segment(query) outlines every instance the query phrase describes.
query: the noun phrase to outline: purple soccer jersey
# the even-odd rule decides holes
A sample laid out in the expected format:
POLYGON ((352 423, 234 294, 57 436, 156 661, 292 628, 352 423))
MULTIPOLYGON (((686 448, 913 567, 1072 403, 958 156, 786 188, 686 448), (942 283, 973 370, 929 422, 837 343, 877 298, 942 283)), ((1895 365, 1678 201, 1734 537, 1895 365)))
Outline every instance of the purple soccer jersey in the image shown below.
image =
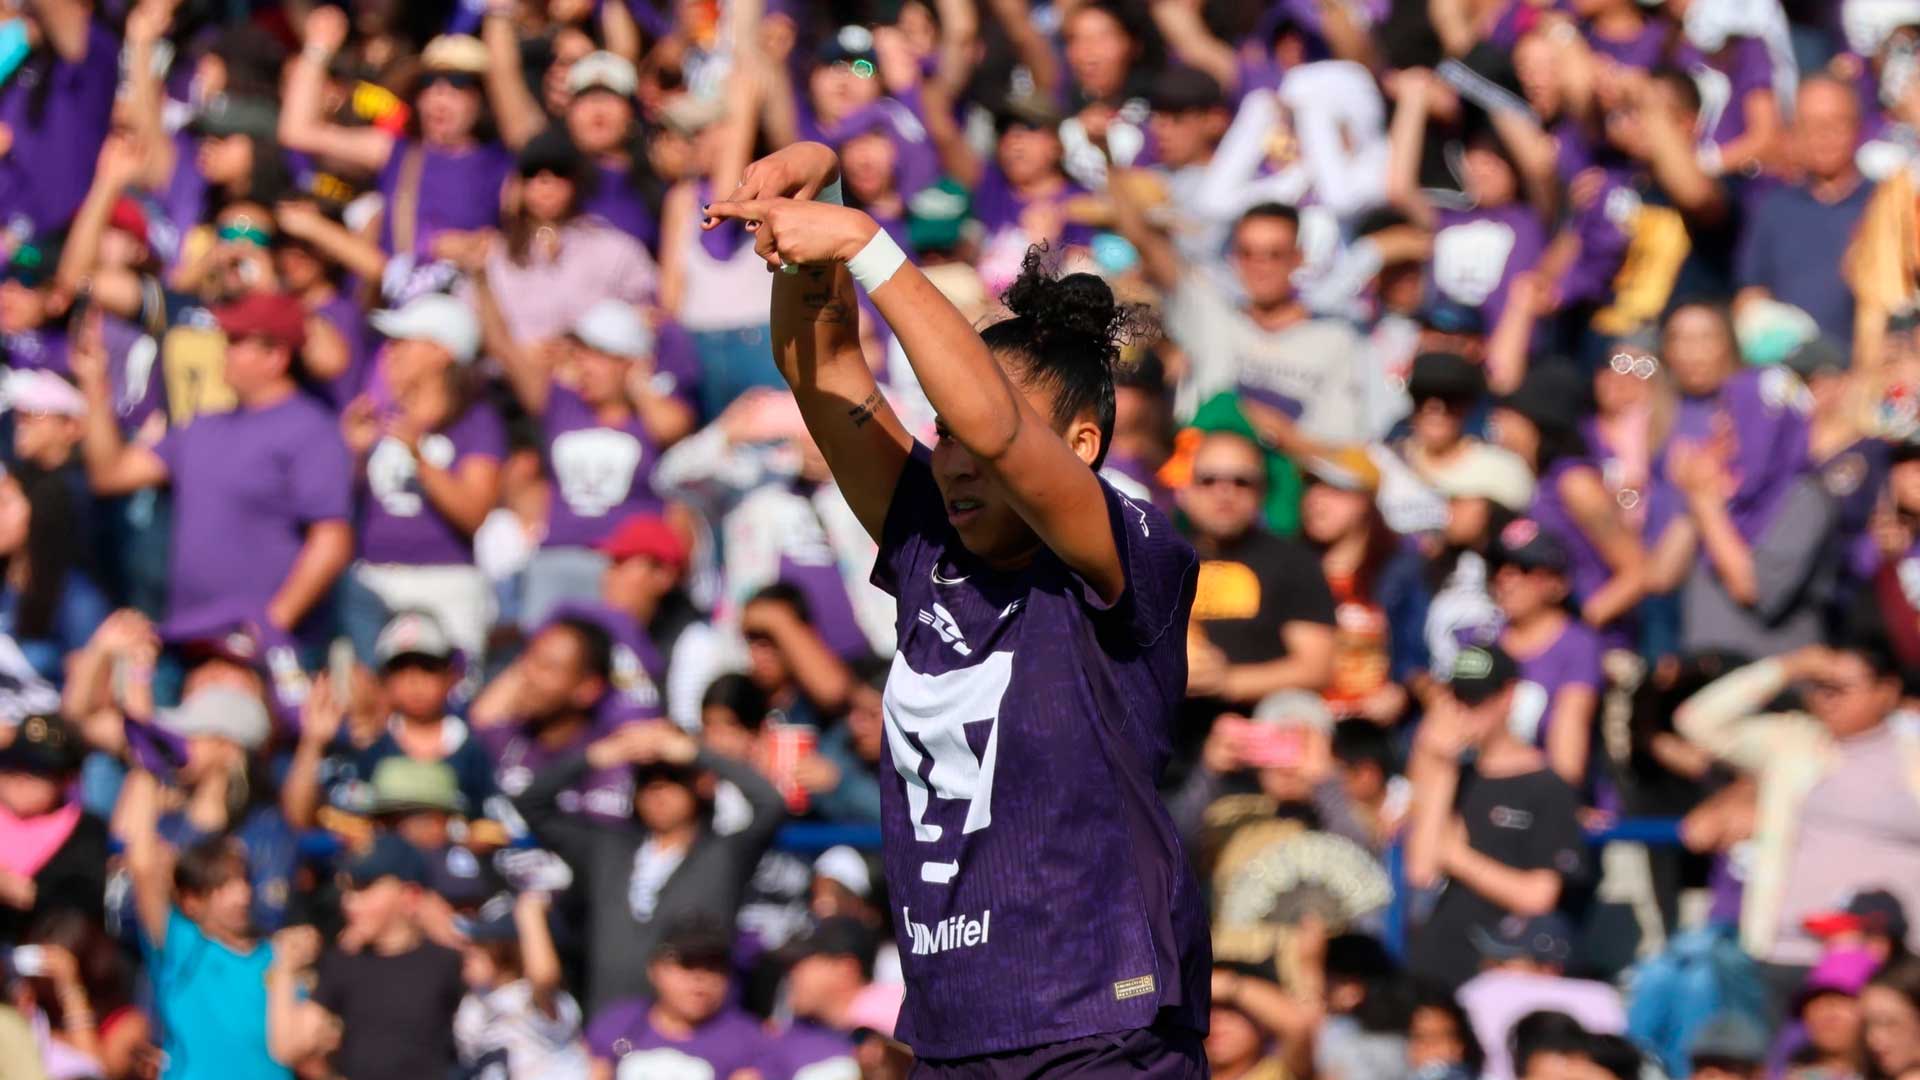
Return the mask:
MULTIPOLYGON (((454 152, 430 147, 424 150, 414 207, 412 251, 394 253, 429 258, 434 238, 444 232, 496 227, 499 217, 502 186, 514 167, 514 155, 498 143, 484 143, 454 152)), ((420 145, 409 138, 396 143, 378 179, 378 188, 390 208, 394 206, 408 159, 420 145)), ((393 213, 385 214, 381 237, 382 250, 393 252, 395 245, 393 213)))
POLYGON ((616 1078, 646 1078, 650 1080, 724 1080, 740 1069, 758 1069, 770 1080, 787 1074, 769 1069, 775 1062, 771 1040, 753 1018, 736 1008, 727 1008, 698 1027, 686 1040, 671 1040, 657 1031, 648 1018, 649 1003, 641 998, 616 1003, 603 1010, 585 1030, 586 1042, 593 1057, 613 1063, 616 1078))
POLYGON ((886 522, 873 582, 899 599, 898 647, 884 694, 887 763, 881 767, 884 853, 907 992, 897 1034, 926 1059, 969 1057, 1170 1022, 1200 1030, 1207 1016, 1210 957, 1203 901, 1156 787, 1169 756, 1169 726, 1186 685, 1185 629, 1197 575, 1197 557, 1161 514, 1102 485, 1126 581, 1120 600, 1109 606, 1049 550, 1018 571, 994 571, 965 549, 949 522, 923 447, 900 476, 886 522))
MULTIPOLYGON (((370 450, 358 495, 359 521, 357 550, 361 558, 374 563, 413 565, 464 565, 473 562, 472 539, 434 508, 421 487, 415 453, 395 437, 385 436, 370 450)), ((488 405, 476 401, 449 424, 419 439, 418 458, 441 469, 455 470, 469 458, 488 458, 497 462, 506 456, 506 433, 503 423, 488 405)))
POLYGON ((1565 689, 1580 687, 1596 690, 1602 685, 1602 641, 1593 629, 1577 619, 1569 619, 1562 632, 1550 645, 1529 657, 1514 656, 1520 671, 1509 722, 1514 735, 1538 747, 1545 747, 1551 725, 1553 699, 1565 689))
POLYGON ((649 483, 657 458, 657 448, 637 415, 615 428, 602 424, 590 406, 570 389, 554 386, 541 419, 549 474, 554 482, 545 547, 590 546, 605 538, 620 521, 634 514, 659 513, 664 506, 649 483))
POLYGON ((855 1043, 849 1034, 806 1021, 798 1021, 773 1039, 772 1055, 778 1067, 771 1075, 791 1077, 795 1080, 837 1080, 861 1075, 855 1055, 855 1043))
POLYGON ((1431 275, 1433 284, 1451 300, 1480 310, 1489 330, 1498 323, 1514 276, 1533 267, 1543 253, 1548 236, 1538 216, 1525 204, 1512 204, 1495 208, 1464 211, 1441 209, 1437 214, 1431 275))

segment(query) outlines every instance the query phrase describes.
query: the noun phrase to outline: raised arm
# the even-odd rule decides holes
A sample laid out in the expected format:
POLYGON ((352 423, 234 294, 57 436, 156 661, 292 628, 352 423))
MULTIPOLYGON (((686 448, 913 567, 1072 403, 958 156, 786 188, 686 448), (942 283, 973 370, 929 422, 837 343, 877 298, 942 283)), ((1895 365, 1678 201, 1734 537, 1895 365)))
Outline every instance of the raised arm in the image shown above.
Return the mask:
POLYGON ((322 102, 329 61, 346 41, 348 26, 345 13, 335 6, 316 7, 306 19, 303 49, 294 60, 286 85, 278 129, 279 141, 290 150, 332 159, 373 173, 385 167, 395 145, 394 135, 375 127, 346 127, 324 120, 322 102))
POLYGON ((127 444, 122 438, 106 369, 106 356, 93 344, 71 350, 70 362, 77 381, 89 404, 82 442, 82 453, 91 487, 96 494, 107 495, 125 494, 168 482, 170 474, 165 461, 150 447, 127 444))
POLYGON ((1432 228, 1434 219, 1433 207, 1420 185, 1419 173, 1430 97, 1436 82, 1431 73, 1421 69, 1409 69, 1399 74, 1395 109, 1389 127, 1389 156, 1386 198, 1415 224, 1425 228, 1432 228))
POLYGON ((72 64, 85 60, 89 46, 90 7, 79 0, 32 0, 31 8, 49 44, 63 61, 72 64))
POLYGON ((127 110, 131 117, 133 137, 147 150, 146 165, 140 176, 141 185, 158 190, 172 177, 178 154, 175 142, 167 133, 162 122, 162 90, 154 62, 156 46, 169 28, 178 0, 141 0, 128 15, 125 28, 127 110))
POLYGON ((122 788, 115 818, 120 828, 136 915, 145 934, 155 948, 164 947, 172 906, 172 858, 158 835, 160 783, 150 772, 137 768, 127 776, 122 788))
MULTIPOLYGON (((1093 446, 1071 447, 1027 401, 969 322, 912 263, 904 263, 869 292, 870 298, 893 330, 948 438, 960 444, 1004 489, 1015 510, 1057 556, 1083 578, 1104 602, 1117 602, 1125 587, 1125 575, 1100 484, 1090 465, 1093 446)), ((758 223, 759 249, 771 262, 802 265, 846 262, 865 249, 880 231, 875 221, 859 211, 817 203, 777 199, 712 204, 710 215, 758 223)), ((845 330, 832 335, 837 346, 853 342, 852 310, 838 311, 848 296, 844 286, 814 306, 801 295, 807 283, 825 281, 825 272, 807 269, 775 287, 775 337, 780 333, 782 299, 808 304, 817 319, 845 320, 845 330)), ((890 448, 888 491, 904 458, 907 438, 876 389, 854 402, 844 422, 857 429, 881 425, 885 433, 872 441, 890 448)), ((858 363, 866 386, 874 385, 855 347, 846 350, 842 364, 858 363)), ((855 506, 871 529, 878 522, 865 517, 872 507, 855 506)), ((814 432, 824 451, 829 440, 814 432)), ((838 473, 840 465, 829 452, 828 459, 838 473)))
POLYGON ((1213 34, 1206 24, 1203 12, 1204 4, 1195 0, 1156 0, 1151 10, 1154 21, 1175 56, 1183 63, 1206 73, 1229 90, 1237 85, 1239 77, 1238 63, 1232 48, 1213 34))
MULTIPOLYGON (((489 0, 482 28, 482 38, 486 46, 489 60, 485 81, 487 97, 502 141, 516 151, 547 127, 548 119, 526 82, 521 63, 519 39, 514 24, 515 0, 489 0)), ((609 4, 608 9, 625 7, 620 4, 609 4)))
POLYGON ((1119 175, 1112 175, 1109 182, 1108 195, 1114 211, 1114 226, 1116 231, 1133 246, 1140 256, 1142 270, 1149 283, 1163 292, 1170 292, 1178 287, 1186 266, 1177 249, 1165 232, 1149 220, 1134 193, 1134 188, 1119 175))
POLYGON ((1560 491, 1576 524, 1597 549, 1612 573, 1605 584, 1586 599, 1581 608, 1582 618, 1592 626, 1604 626, 1630 611, 1645 594, 1646 562, 1640 542, 1619 518, 1616 501, 1607 493, 1596 470, 1571 470, 1560 479, 1560 491))

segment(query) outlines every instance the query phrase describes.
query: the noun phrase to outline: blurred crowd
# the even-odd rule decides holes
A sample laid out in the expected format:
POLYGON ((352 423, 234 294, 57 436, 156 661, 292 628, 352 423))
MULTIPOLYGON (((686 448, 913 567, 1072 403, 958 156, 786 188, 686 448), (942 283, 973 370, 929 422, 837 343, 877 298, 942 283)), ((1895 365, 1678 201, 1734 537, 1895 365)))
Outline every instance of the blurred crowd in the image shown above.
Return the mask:
MULTIPOLYGON (((838 1080, 902 1077, 900 950, 937 951, 975 927, 909 925, 877 867, 880 772, 891 761, 884 695, 897 613, 871 578, 875 549, 837 491, 768 355, 769 275, 741 228, 700 222, 757 155, 805 139, 838 151, 844 188, 970 317, 990 322, 1030 248, 1105 278, 1152 323, 1119 368, 1110 482, 1169 511, 1201 555, 1175 764, 1162 790, 1211 899, 1216 963, 1207 1058, 1223 1080, 1920 1079, 1920 288, 1920 0, 350 0, 8 0, 0 44, 0 1078, 838 1080)), ((860 338, 895 410, 930 444, 936 421, 886 326, 866 309, 860 338)))

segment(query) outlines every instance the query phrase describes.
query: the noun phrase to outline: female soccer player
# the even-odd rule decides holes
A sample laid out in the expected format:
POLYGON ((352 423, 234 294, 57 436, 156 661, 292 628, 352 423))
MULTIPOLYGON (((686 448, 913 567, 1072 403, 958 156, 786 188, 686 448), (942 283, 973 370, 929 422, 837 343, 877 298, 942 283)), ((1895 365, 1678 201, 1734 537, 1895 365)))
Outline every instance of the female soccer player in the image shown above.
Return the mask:
POLYGON ((873 581, 898 598, 898 646, 884 695, 890 769, 883 782, 885 861, 908 990, 898 1033, 919 1055, 918 1077, 1203 1076, 1210 959, 1202 898, 1155 787, 1168 757, 1170 725, 1186 685, 1184 634, 1196 579, 1197 556, 1156 509, 1127 500, 1097 476, 1114 424, 1113 368, 1126 315, 1097 276, 1052 277, 1034 252, 1005 298, 1013 316, 977 332, 863 212, 810 199, 838 177, 832 151, 804 143, 754 163, 733 200, 708 206, 709 226, 744 221, 776 274, 771 316, 775 356, 849 504, 881 547, 873 581), (933 449, 915 444, 878 390, 857 341, 856 279, 895 333, 940 421, 933 449))

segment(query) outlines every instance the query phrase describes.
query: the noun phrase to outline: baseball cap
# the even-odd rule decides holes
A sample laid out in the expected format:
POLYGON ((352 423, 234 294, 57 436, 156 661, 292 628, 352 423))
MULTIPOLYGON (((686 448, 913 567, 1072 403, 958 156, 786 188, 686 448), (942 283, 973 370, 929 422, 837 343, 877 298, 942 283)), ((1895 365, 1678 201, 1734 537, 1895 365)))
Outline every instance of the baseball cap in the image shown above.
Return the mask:
POLYGON ((57 266, 60 254, 55 239, 50 237, 41 237, 20 245, 0 269, 0 279, 13 281, 28 288, 37 288, 45 283, 57 266))
POLYGON ((1515 391, 1496 399, 1499 405, 1513 411, 1543 429, 1569 431, 1577 429, 1587 395, 1585 383, 1569 366, 1562 364, 1533 365, 1515 391))
POLYGON ((251 293, 232 303, 216 309, 213 314, 220 327, 230 339, 258 336, 295 352, 305 344, 307 313, 298 300, 289 295, 277 293, 251 293))
POLYGON ((915 193, 907 202, 909 242, 916 252, 949 251, 959 246, 964 236, 965 226, 971 210, 971 200, 967 189, 951 180, 944 179, 915 193))
POLYGON ((1176 65, 1163 70, 1152 81, 1147 97, 1149 107, 1155 112, 1176 113, 1225 108, 1227 103, 1223 89, 1213 77, 1193 67, 1176 65))
POLYGON ((382 879, 391 877, 405 884, 425 886, 428 875, 428 861, 420 851, 393 833, 381 831, 375 833, 368 847, 348 859, 343 867, 343 872, 353 888, 359 889, 369 887, 382 879))
POLYGON ((1839 994, 1851 997, 1858 995, 1882 963, 1871 951, 1859 948, 1829 950, 1813 968, 1792 998, 1791 1013, 1797 1017, 1812 999, 1827 994, 1839 994))
POLYGON ((818 922, 804 935, 794 942, 787 954, 794 961, 815 956, 844 956, 856 958, 865 970, 870 968, 877 946, 877 940, 873 930, 858 919, 848 916, 831 916, 818 922))
POLYGON ((1766 1031, 1750 1018, 1739 1013, 1723 1012, 1710 1017, 1695 1033, 1688 1045, 1688 1058, 1697 1070, 1702 1064, 1723 1063, 1741 1066, 1751 1066, 1764 1062, 1769 1048, 1769 1039, 1766 1031))
POLYGON ((679 533, 662 518, 652 515, 635 515, 620 522, 611 534, 596 546, 599 551, 615 562, 644 555, 676 568, 684 568, 688 559, 687 545, 679 533))
MULTIPOLYGON (((496 897, 508 895, 504 880, 489 864, 489 860, 482 858, 471 849, 461 844, 451 844, 425 854, 427 865, 426 886, 457 909, 480 909, 484 920, 486 905, 496 897)), ((511 923, 511 903, 504 905, 511 923)))
POLYGON ((8 372, 0 384, 0 406, 30 415, 52 415, 78 418, 87 416, 88 408, 84 396, 71 382, 50 370, 21 368, 8 372))
POLYGON ((263 139, 276 137, 278 122, 278 108, 276 102, 256 97, 221 94, 208 101, 189 122, 189 132, 194 135, 216 137, 247 135, 263 139))
POLYGON ((568 70, 567 89, 575 97, 594 90, 608 91, 624 98, 632 98, 638 87, 638 75, 632 62, 613 52, 598 50, 590 53, 575 61, 568 70))
POLYGON ((732 953, 732 936, 726 926, 712 917, 691 915, 669 927, 655 946, 650 957, 654 961, 671 959, 682 966, 727 969, 732 953))
POLYGON ((1484 336, 1487 332, 1485 318, 1478 309, 1461 303, 1436 292, 1426 298, 1416 313, 1416 322, 1423 328, 1443 334, 1465 336, 1484 336))
POLYGON ((1814 912, 1804 918, 1803 927, 1813 936, 1825 938, 1847 933, 1866 933, 1904 940, 1910 927, 1903 905, 1892 893, 1882 889, 1856 891, 1838 908, 1814 912))
POLYGON ((1463 648, 1457 653, 1448 682, 1452 694, 1464 704, 1471 706, 1487 702, 1510 685, 1518 678, 1518 665, 1498 644, 1463 648))
POLYGON ((1479 399, 1486 393, 1485 373, 1482 367, 1455 353, 1435 351, 1418 354, 1412 362, 1406 389, 1410 397, 1417 401, 1433 398, 1470 403, 1479 399))
POLYGON ((1850 365, 1850 358, 1844 348, 1829 338, 1821 336, 1803 342, 1786 355, 1782 364, 1803 380, 1807 380, 1819 374, 1846 371, 1850 365))
POLYGON ((465 34, 443 34, 430 39, 420 55, 421 66, 428 72, 453 72, 475 75, 484 75, 490 66, 486 46, 479 38, 465 34))
POLYGON ((12 741, 0 750, 0 772, 18 772, 41 776, 57 777, 78 770, 86 751, 77 734, 62 717, 52 714, 28 715, 16 725, 12 741))
POLYGON ((1565 918, 1554 912, 1531 917, 1509 915, 1501 919, 1492 929, 1476 925, 1469 932, 1476 950, 1484 959, 1503 960, 1529 959, 1542 964, 1564 966, 1572 955, 1572 930, 1565 918))
POLYGON ((655 342, 654 332, 636 308, 620 300, 609 298, 597 302, 576 318, 569 329, 570 336, 594 350, 621 358, 638 359, 652 354, 655 342))
POLYGON ((993 111, 996 133, 1003 134, 1015 127, 1024 127, 1049 131, 1057 129, 1063 118, 1059 110, 1051 101, 1036 93, 1015 93, 1004 98, 993 111))
POLYGON ((865 898, 871 897, 872 888, 871 872, 864 857, 855 849, 846 845, 839 845, 828 849, 817 858, 812 866, 815 877, 825 877, 840 884, 856 895, 865 898))
POLYGON ((856 64, 864 61, 867 65, 864 75, 872 75, 877 58, 874 34, 868 27, 855 24, 843 25, 832 35, 821 42, 816 54, 817 62, 824 65, 846 62, 856 64))
POLYGON ((459 792, 457 779, 451 766, 442 761, 424 761, 397 754, 383 760, 375 767, 370 783, 372 790, 371 813, 376 816, 433 810, 455 815, 463 812, 465 801, 459 792))
POLYGON ((114 204, 110 212, 108 223, 109 228, 119 230, 130 234, 144 244, 149 242, 149 226, 148 217, 145 210, 138 200, 130 196, 122 195, 114 204))
POLYGON ((389 339, 430 341, 446 349, 461 364, 471 362, 480 350, 481 332, 478 320, 469 306, 450 295, 431 293, 415 298, 400 308, 376 311, 368 319, 374 329, 389 339))
POLYGON ((661 110, 661 120, 664 126, 683 136, 691 137, 724 118, 727 108, 725 101, 718 97, 683 93, 670 100, 661 110))
POLYGON ((1372 494, 1379 489, 1381 473, 1365 446, 1352 445, 1335 449, 1323 455, 1317 455, 1304 461, 1304 470, 1315 480, 1344 491, 1372 494))
POLYGON ((1303 726, 1318 731, 1331 731, 1333 722, 1331 713, 1323 697, 1316 692, 1299 689, 1276 691, 1261 699, 1254 708, 1251 719, 1263 723, 1303 726))
POLYGON ((228 686, 214 685, 200 689, 176 707, 159 710, 155 720, 156 726, 169 733, 184 738, 203 735, 226 739, 248 750, 258 749, 267 742, 271 729, 271 720, 258 695, 228 686))
POLYGON ((1569 568, 1570 560, 1565 546, 1553 535, 1542 530, 1536 521, 1521 517, 1507 524, 1496 539, 1492 559, 1496 565, 1512 565, 1524 570, 1544 570, 1565 574, 1569 568))
POLYGON ((1535 488, 1535 477, 1523 459, 1510 451, 1478 441, 1468 443, 1443 463, 1426 465, 1426 476, 1435 490, 1446 498, 1484 498, 1516 513, 1525 512, 1531 504, 1535 488))
POLYGON ((441 662, 450 661, 455 653, 454 645, 437 618, 427 611, 407 610, 395 614, 380 631, 374 646, 375 663, 384 670, 403 657, 418 656, 441 662))

